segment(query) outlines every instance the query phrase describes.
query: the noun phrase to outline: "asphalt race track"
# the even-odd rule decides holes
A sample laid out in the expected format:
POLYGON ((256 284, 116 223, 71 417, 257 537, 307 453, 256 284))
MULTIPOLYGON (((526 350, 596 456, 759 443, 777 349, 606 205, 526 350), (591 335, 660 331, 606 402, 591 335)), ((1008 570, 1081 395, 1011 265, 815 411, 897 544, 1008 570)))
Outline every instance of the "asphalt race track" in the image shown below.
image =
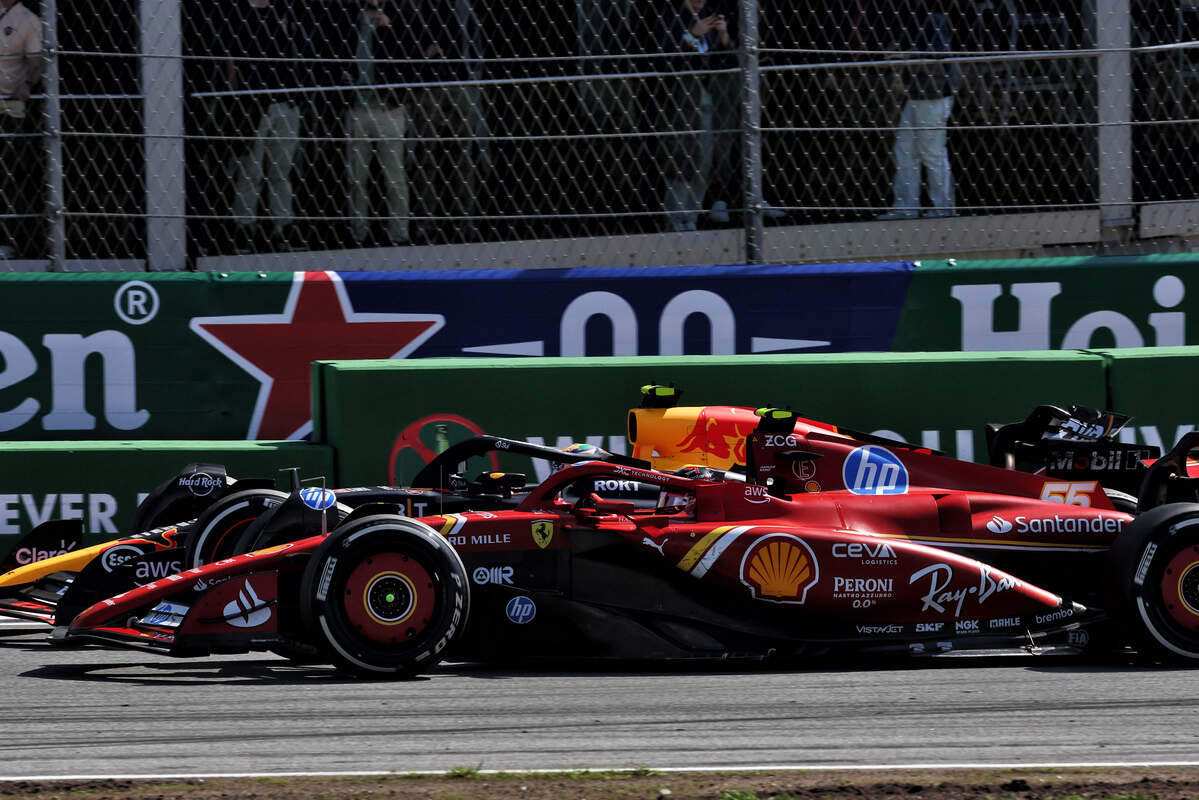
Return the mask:
POLYGON ((612 668, 576 665, 550 671, 446 664, 426 679, 393 684, 344 680, 327 668, 294 666, 270 654, 180 661, 131 651, 54 648, 35 635, 0 636, 1 777, 438 770, 466 766, 488 769, 903 765, 1199 762, 1199 670, 1171 669, 1107 660, 1024 656, 947 659, 853 669, 827 664, 796 671, 767 668, 612 668))

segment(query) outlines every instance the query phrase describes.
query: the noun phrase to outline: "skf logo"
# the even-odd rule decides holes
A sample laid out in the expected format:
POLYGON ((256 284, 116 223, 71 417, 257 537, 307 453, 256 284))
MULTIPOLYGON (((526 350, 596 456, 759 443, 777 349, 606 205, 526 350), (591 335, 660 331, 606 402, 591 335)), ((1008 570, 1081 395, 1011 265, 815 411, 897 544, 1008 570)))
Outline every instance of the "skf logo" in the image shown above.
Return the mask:
POLYGON ((551 542, 554 532, 553 522, 546 520, 531 523, 531 533, 533 540, 541 549, 546 549, 551 542))
POLYGON ((996 515, 986 524, 987 531, 997 534, 1002 534, 1010 532, 1013 527, 1012 523, 1000 516, 996 515))
POLYGON ((815 555, 807 543, 797 537, 787 534, 771 534, 761 538, 748 548, 742 560, 740 571, 741 582, 749 588, 752 596, 766 601, 791 604, 803 604, 809 589, 818 582, 819 566, 815 555))

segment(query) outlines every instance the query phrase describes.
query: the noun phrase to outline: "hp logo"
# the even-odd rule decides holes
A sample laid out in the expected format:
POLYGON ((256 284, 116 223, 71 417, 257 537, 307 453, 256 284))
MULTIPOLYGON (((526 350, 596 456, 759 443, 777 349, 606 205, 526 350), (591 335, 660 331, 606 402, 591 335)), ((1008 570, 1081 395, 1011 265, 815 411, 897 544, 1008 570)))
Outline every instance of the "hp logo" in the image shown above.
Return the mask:
POLYGON ((845 460, 842 471, 843 482, 848 490, 855 494, 864 495, 883 495, 904 494, 908 492, 909 480, 907 469, 899 458, 887 449, 876 446, 864 446, 854 449, 845 460))
POLYGON ((524 596, 513 597, 506 605, 506 613, 509 620, 514 623, 519 624, 525 624, 531 621, 536 615, 536 605, 532 599, 524 596))

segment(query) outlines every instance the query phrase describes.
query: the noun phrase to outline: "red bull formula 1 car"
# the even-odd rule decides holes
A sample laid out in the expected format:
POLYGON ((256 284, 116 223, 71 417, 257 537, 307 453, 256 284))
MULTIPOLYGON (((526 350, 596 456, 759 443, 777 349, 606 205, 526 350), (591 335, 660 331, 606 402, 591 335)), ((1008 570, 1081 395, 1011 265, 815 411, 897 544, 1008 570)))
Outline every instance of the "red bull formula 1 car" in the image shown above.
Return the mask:
POLYGON ((958 649, 1096 645, 1137 648, 1153 657, 1199 660, 1199 503, 1168 503, 1134 516, 1102 505, 916 484, 912 473, 921 465, 886 445, 844 440, 818 453, 792 413, 767 410, 746 439, 746 481, 729 480, 708 466, 675 474, 602 462, 584 462, 553 473, 511 509, 405 517, 396 504, 364 505, 337 521, 326 516, 337 496, 320 488, 297 493, 299 503, 327 517, 311 535, 171 574, 90 606, 54 634, 62 639, 141 648, 176 656, 268 649, 311 654, 355 675, 381 677, 419 674, 448 654, 461 659, 523 659, 539 657, 704 658, 795 656, 833 651, 935 653, 958 649), (594 492, 597 480, 637 482, 658 492, 652 508, 594 492), (812 482, 842 490, 812 491, 812 482))

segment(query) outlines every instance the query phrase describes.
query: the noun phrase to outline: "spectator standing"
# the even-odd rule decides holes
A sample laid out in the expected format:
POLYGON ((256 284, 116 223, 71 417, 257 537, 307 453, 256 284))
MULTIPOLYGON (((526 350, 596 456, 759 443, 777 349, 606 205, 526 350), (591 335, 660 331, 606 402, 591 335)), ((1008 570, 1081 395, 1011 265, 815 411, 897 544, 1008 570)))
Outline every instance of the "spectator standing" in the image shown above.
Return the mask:
MULTIPOLYGON (((953 106, 957 70, 941 64, 904 67, 902 78, 905 100, 896 132, 894 147, 896 170, 894 181, 894 200, 892 210, 878 216, 880 220, 910 219, 919 216, 922 166, 927 175, 928 191, 933 208, 923 213, 926 218, 956 216, 954 188, 947 145, 947 125, 953 106)), ((937 54, 948 54, 951 49, 951 30, 947 13, 932 8, 931 0, 910 0, 911 15, 905 15, 898 49, 905 51, 910 58, 929 58, 937 54)))
POLYGON ((233 215, 235 219, 239 252, 254 252, 265 244, 272 250, 292 250, 293 243, 294 196, 291 178, 300 132, 300 112, 293 94, 264 93, 268 90, 297 89, 300 33, 295 17, 281 0, 234 0, 221 36, 225 60, 225 77, 229 89, 247 93, 234 98, 231 109, 248 139, 230 163, 234 186, 233 215), (266 179, 266 204, 272 217, 269 243, 263 243, 262 229, 254 221, 266 179))
POLYGON ((369 194, 372 159, 377 160, 388 208, 387 234, 390 245, 409 243, 409 188, 405 165, 404 140, 408 124, 408 115, 403 101, 407 92, 385 85, 413 82, 416 62, 420 56, 418 37, 412 27, 416 22, 411 14, 389 15, 382 0, 365 0, 361 10, 354 13, 353 35, 349 39, 353 47, 354 73, 346 73, 343 78, 359 87, 351 96, 347 118, 347 151, 348 188, 351 235, 356 246, 366 245, 368 237, 369 194))
MULTIPOLYGON (((42 27, 40 18, 17 0, 0 0, 0 98, 0 129, 5 141, 4 155, 6 163, 0 188, 3 192, 3 213, 7 215, 28 214, 36 203, 41 182, 38 178, 36 168, 41 162, 37 145, 37 127, 29 112, 29 102, 33 88, 40 82, 42 70, 42 27)), ((21 247, 29 236, 18 234, 23 228, 16 219, 5 219, 0 226, 0 258, 12 258, 19 255, 21 247)))
MULTIPOLYGON (((482 92, 480 86, 425 86, 415 93, 413 131, 421 140, 416 149, 415 199, 420 217, 457 217, 457 235, 449 238, 464 241, 478 241, 482 236, 474 219, 478 213, 478 193, 481 175, 490 169, 490 155, 487 139, 490 135, 482 105, 482 92)), ((434 84, 477 80, 482 77, 482 32, 471 0, 417 0, 422 62, 417 74, 420 81, 434 84)), ((422 238, 428 238, 430 225, 421 221, 415 225, 422 238)))
MULTIPOLYGON (((707 214, 710 221, 718 225, 730 222, 728 199, 739 199, 743 196, 740 163, 741 120, 740 111, 741 76, 737 73, 676 76, 663 84, 664 94, 659 103, 667 129, 678 132, 693 131, 665 139, 663 171, 666 182, 663 206, 669 231, 695 231, 706 198, 713 198, 707 214)), ((738 13, 737 4, 726 0, 683 0, 668 7, 657 25, 657 40, 663 52, 679 54, 669 66, 679 72, 737 68, 735 21, 738 13)), ((764 218, 777 221, 786 214, 769 204, 762 211, 764 218)))

